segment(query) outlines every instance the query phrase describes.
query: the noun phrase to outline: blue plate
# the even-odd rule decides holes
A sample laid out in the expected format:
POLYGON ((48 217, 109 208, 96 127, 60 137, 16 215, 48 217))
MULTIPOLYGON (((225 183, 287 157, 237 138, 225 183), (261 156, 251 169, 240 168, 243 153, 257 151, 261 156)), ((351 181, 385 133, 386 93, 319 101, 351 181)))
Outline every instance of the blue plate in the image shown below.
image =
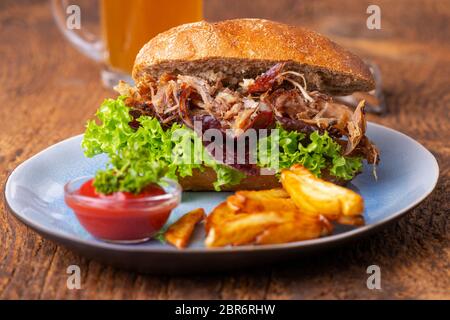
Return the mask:
MULTIPOLYGON (((342 228, 335 230, 333 235, 318 239, 284 244, 210 249, 203 247, 204 232, 200 226, 196 231, 191 246, 181 251, 155 240, 143 244, 125 245, 113 244, 100 241, 91 236, 81 227, 72 211, 65 204, 63 198, 63 187, 66 182, 76 177, 94 174, 97 169, 105 167, 106 156, 99 156, 89 159, 84 156, 80 146, 82 135, 76 136, 56 144, 32 157, 17 167, 8 178, 5 189, 5 197, 8 208, 21 221, 41 234, 86 256, 119 266, 145 272, 172 273, 184 273, 231 269, 271 262, 299 255, 306 252, 332 246, 368 233, 400 216, 424 200, 433 190, 438 179, 439 171, 437 162, 433 155, 420 144, 406 135, 379 125, 368 123, 368 136, 381 150, 381 162, 377 169, 378 181, 373 177, 371 166, 366 166, 363 172, 348 186, 361 194, 365 201, 365 210, 364 214, 366 225, 358 228, 342 228)), ((192 208, 203 207, 208 212, 227 197, 228 193, 201 192, 184 192, 181 205, 170 215, 169 224, 192 208)))

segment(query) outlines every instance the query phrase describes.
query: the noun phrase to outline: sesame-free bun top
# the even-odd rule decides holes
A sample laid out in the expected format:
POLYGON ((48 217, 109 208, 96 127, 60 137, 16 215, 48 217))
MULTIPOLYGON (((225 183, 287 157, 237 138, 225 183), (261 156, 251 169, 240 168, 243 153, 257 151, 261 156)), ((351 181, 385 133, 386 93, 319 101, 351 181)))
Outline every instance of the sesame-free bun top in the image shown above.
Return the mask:
POLYGON ((374 80, 368 68, 361 59, 320 34, 304 28, 261 19, 237 19, 211 23, 203 21, 178 26, 159 34, 148 42, 138 53, 133 70, 133 77, 136 82, 147 75, 157 78, 164 72, 202 76, 216 72, 221 72, 235 80, 257 76, 278 62, 286 62, 285 70, 297 71, 304 74, 308 85, 308 90, 316 89, 324 93, 344 95, 357 91, 368 91, 374 89, 374 80))

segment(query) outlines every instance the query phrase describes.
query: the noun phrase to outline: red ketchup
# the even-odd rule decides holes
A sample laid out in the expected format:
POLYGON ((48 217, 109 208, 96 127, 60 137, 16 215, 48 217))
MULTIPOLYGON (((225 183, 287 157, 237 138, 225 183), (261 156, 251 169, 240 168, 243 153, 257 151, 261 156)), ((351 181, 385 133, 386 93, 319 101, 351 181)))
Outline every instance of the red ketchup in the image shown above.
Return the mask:
POLYGON ((93 184, 94 179, 90 179, 82 184, 80 188, 71 192, 66 191, 65 200, 68 206, 72 208, 82 226, 90 233, 96 237, 103 240, 119 242, 138 242, 147 240, 160 230, 167 220, 172 209, 178 205, 178 199, 174 196, 167 194, 163 188, 155 184, 147 186, 142 192, 136 195, 128 192, 117 192, 106 195, 97 193, 93 184))

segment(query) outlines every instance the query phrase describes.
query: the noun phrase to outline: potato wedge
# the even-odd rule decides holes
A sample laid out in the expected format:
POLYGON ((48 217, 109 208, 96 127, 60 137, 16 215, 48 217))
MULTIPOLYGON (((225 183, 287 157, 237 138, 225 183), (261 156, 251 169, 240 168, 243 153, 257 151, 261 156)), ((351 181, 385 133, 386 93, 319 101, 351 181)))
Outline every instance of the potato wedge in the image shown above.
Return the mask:
POLYGON ((187 213, 170 226, 164 234, 165 240, 169 243, 180 249, 185 248, 188 244, 195 227, 197 223, 204 219, 205 215, 205 212, 203 208, 197 208, 187 213))
MULTIPOLYGON (((337 220, 343 216, 361 216, 364 209, 364 205, 363 198, 355 192, 351 190, 317 178, 305 168, 300 165, 296 165, 289 169, 283 170, 281 174, 281 182, 284 188, 289 194, 294 202, 301 212, 314 215, 321 214, 331 220, 337 220)), ((346 222, 345 218, 340 221, 346 222)))
POLYGON ((332 230, 332 226, 327 219, 321 216, 317 217, 298 213, 295 220, 285 223, 273 226, 268 228, 258 236, 255 243, 258 244, 272 244, 283 243, 306 240, 318 238, 325 235, 331 234, 332 230))
POLYGON ((214 216, 208 229, 207 236, 205 240, 205 245, 208 247, 217 247, 231 245, 241 245, 253 243, 259 234, 263 232, 269 227, 286 222, 286 219, 292 219, 292 216, 276 212, 268 212, 235 214, 231 218, 226 212, 233 212, 228 206, 226 202, 224 202, 217 206, 209 216, 214 216), (225 217, 225 221, 221 221, 218 217, 225 217))
POLYGON ((237 213, 252 213, 259 212, 282 211, 295 211, 296 209, 295 203, 290 198, 286 191, 282 189, 271 189, 273 190, 253 191, 239 191, 227 198, 227 203, 230 208, 237 213))
POLYGON ((224 202, 220 204, 208 215, 207 216, 205 220, 205 232, 208 234, 211 227, 213 225, 217 226, 225 223, 236 215, 235 211, 230 209, 226 204, 226 202, 224 202))
MULTIPOLYGON (((239 198, 244 199, 242 198, 250 199, 255 201, 280 199, 288 199, 290 198, 289 194, 283 189, 281 188, 277 188, 275 189, 264 190, 256 191, 238 191, 232 196, 236 196, 239 198)), ((236 203, 237 207, 233 207, 233 202, 231 202, 230 207, 235 210, 237 210, 241 207, 239 202, 236 203)))
POLYGON ((205 241, 206 247, 235 246, 249 244, 273 244, 312 239, 331 234, 333 228, 329 220, 333 220, 343 224, 360 225, 364 223, 362 215, 364 205, 362 197, 352 191, 317 178, 301 165, 295 165, 291 169, 282 171, 281 180, 284 189, 276 189, 257 191, 239 191, 215 208, 207 218, 205 226, 207 235, 205 241))
POLYGON ((290 197, 288 193, 282 188, 275 188, 273 189, 264 190, 256 191, 237 191, 236 194, 240 194, 250 198, 252 198, 256 200, 258 199, 275 198, 288 198, 290 197))

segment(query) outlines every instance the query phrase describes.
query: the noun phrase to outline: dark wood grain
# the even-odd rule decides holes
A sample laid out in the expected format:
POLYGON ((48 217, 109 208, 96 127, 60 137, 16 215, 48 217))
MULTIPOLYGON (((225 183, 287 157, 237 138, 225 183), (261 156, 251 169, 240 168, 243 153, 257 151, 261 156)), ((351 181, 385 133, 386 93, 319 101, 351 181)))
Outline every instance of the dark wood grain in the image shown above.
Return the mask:
MULTIPOLYGON (((249 299, 384 298, 450 298, 450 249, 449 244, 450 184, 450 79, 450 0, 351 1, 267 1, 207 0, 205 8, 206 17, 212 20, 242 16, 262 17, 309 26, 327 35, 363 56, 376 62, 381 67, 389 113, 384 117, 370 116, 370 120, 404 132, 424 144, 438 159, 441 175, 435 192, 420 205, 395 223, 354 244, 273 267, 263 266, 254 270, 192 277, 166 277, 137 274, 120 270, 83 258, 41 237, 17 221, 2 207, 0 213, 0 299, 45 299, 153 299, 214 298, 249 299), (369 4, 379 4, 382 10, 382 30, 369 31, 366 27, 366 9, 369 4), (366 267, 377 263, 382 269, 382 290, 367 290, 366 285, 366 267), (80 265, 82 272, 82 290, 67 290, 65 269, 72 264, 80 265)), ((51 144, 82 132, 84 124, 104 98, 114 94, 102 87, 99 80, 99 67, 81 55, 64 40, 54 26, 47 1, 19 1, 1 0, 0 6, 0 178, 2 184, 10 171, 27 158, 51 144)))

